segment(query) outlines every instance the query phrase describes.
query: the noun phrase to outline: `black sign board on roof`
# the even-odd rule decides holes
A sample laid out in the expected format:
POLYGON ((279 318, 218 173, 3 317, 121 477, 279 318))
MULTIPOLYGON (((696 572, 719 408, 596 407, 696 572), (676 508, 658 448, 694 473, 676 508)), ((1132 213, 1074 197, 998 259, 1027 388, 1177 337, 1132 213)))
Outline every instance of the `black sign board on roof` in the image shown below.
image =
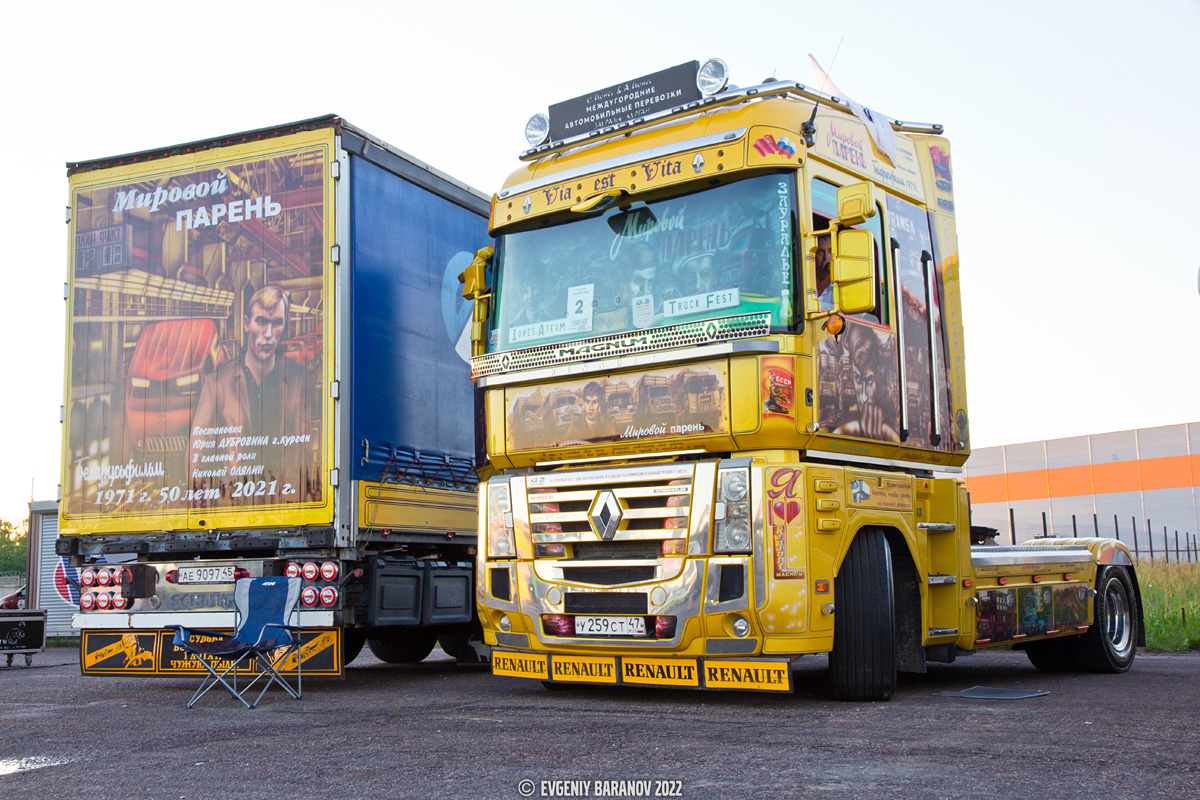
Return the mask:
POLYGON ((701 98, 696 82, 699 61, 692 61, 549 106, 550 140, 557 141, 646 116, 701 98))

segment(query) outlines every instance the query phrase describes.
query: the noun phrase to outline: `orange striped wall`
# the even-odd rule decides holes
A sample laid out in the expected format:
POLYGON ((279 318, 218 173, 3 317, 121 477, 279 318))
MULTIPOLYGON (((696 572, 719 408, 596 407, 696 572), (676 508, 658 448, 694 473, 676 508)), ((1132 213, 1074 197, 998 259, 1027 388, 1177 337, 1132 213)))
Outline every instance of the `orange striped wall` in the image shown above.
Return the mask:
POLYGON ((964 478, 973 503, 1013 502, 1029 500, 1194 487, 1200 486, 1200 455, 1179 456, 987 475, 975 475, 964 478))

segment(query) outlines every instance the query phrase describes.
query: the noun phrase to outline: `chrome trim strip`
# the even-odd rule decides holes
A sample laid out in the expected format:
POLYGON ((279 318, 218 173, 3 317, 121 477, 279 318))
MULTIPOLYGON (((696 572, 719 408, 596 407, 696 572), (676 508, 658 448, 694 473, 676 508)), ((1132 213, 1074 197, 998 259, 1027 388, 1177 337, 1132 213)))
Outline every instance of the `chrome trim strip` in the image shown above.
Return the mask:
POLYGON ((657 465, 633 468, 618 468, 602 470, 590 470, 575 472, 554 473, 527 475, 526 485, 531 493, 534 488, 541 488, 608 483, 629 483, 650 480, 670 480, 692 478, 694 464, 657 465))
POLYGON ((825 450, 818 447, 810 447, 806 452, 823 454, 835 459, 851 463, 858 463, 867 465, 908 468, 923 471, 953 474, 958 474, 962 472, 962 468, 948 465, 939 465, 896 459, 888 459, 849 454, 825 450))
POLYGON ((928 632, 929 638, 943 636, 956 635, 959 633, 958 629, 944 628, 931 628, 928 632))
POLYGON ((953 531, 957 529, 956 523, 943 523, 921 522, 917 524, 918 529, 936 531, 953 531))
POLYGON ((928 577, 928 585, 949 585, 957 583, 957 577, 952 575, 932 575, 928 577))
POLYGON ((646 161, 665 157, 693 149, 699 149, 742 138, 747 132, 748 128, 741 128, 664 145, 635 153, 615 157, 596 163, 584 165, 530 180, 502 190, 496 194, 498 201, 552 184, 570 180, 590 174, 618 169, 637 162, 646 161))
MULTIPOLYGON (((771 333, 771 312, 756 312, 587 338, 520 349, 488 353, 471 358, 472 376, 484 388, 514 381, 484 381, 480 379, 512 372, 521 372, 520 381, 539 380, 635 366, 644 363, 661 363, 743 351, 732 349, 706 350, 716 345, 766 336, 771 333), (688 348, 667 359, 638 360, 631 357, 636 354, 667 350, 674 348, 688 348), (602 350, 617 351, 613 357, 593 362, 602 350), (564 365, 571 365, 570 369, 554 369, 564 365)), ((778 343, 770 342, 776 348, 770 352, 778 352, 778 343)), ((743 352, 765 352, 760 349, 743 352)))
MULTIPOLYGON (((766 563, 769 559, 765 537, 765 522, 764 513, 765 501, 764 468, 750 469, 751 488, 749 496, 752 513, 754 575, 754 608, 762 609, 766 601, 766 563)), ((727 463, 731 466, 737 465, 740 459, 736 459, 729 462, 723 462, 722 467, 727 463)))
POLYGON ((1043 547, 981 546, 972 548, 971 557, 973 566, 1005 566, 1051 564, 1055 563, 1092 561, 1092 556, 1089 550, 1070 547, 1059 548, 1043 547))

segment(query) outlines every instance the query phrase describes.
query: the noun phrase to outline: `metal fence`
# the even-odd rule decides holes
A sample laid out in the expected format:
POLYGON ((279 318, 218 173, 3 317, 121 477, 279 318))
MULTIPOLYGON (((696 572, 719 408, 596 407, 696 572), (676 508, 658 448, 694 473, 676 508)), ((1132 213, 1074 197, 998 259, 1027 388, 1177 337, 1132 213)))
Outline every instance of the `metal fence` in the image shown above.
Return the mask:
POLYGON ((1041 512, 1040 519, 1018 519, 1014 509, 1009 508, 1009 532, 1001 532, 998 540, 1002 542, 1007 538, 1012 545, 1034 538, 1078 538, 1095 537, 1114 538, 1125 544, 1137 559, 1160 560, 1192 563, 1200 561, 1200 550, 1196 534, 1190 531, 1173 530, 1168 526, 1156 527, 1150 517, 1141 520, 1133 515, 1123 520, 1117 515, 1112 516, 1112 527, 1096 513, 1089 518, 1081 518, 1071 514, 1069 529, 1064 529, 1061 520, 1057 528, 1046 512, 1041 512))
POLYGON ((0 572, 0 596, 6 595, 18 589, 22 586, 26 585, 26 576, 24 572, 0 572))

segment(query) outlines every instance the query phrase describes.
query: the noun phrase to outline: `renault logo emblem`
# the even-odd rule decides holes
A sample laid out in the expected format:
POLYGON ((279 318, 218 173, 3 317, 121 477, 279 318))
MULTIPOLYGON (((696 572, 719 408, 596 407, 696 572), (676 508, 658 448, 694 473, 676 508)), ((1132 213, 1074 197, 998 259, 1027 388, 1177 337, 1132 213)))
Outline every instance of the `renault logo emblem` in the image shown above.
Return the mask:
POLYGON ((599 492, 596 497, 589 512, 589 518, 594 529, 604 541, 611 541, 618 528, 623 514, 620 504, 612 491, 607 489, 599 492))

